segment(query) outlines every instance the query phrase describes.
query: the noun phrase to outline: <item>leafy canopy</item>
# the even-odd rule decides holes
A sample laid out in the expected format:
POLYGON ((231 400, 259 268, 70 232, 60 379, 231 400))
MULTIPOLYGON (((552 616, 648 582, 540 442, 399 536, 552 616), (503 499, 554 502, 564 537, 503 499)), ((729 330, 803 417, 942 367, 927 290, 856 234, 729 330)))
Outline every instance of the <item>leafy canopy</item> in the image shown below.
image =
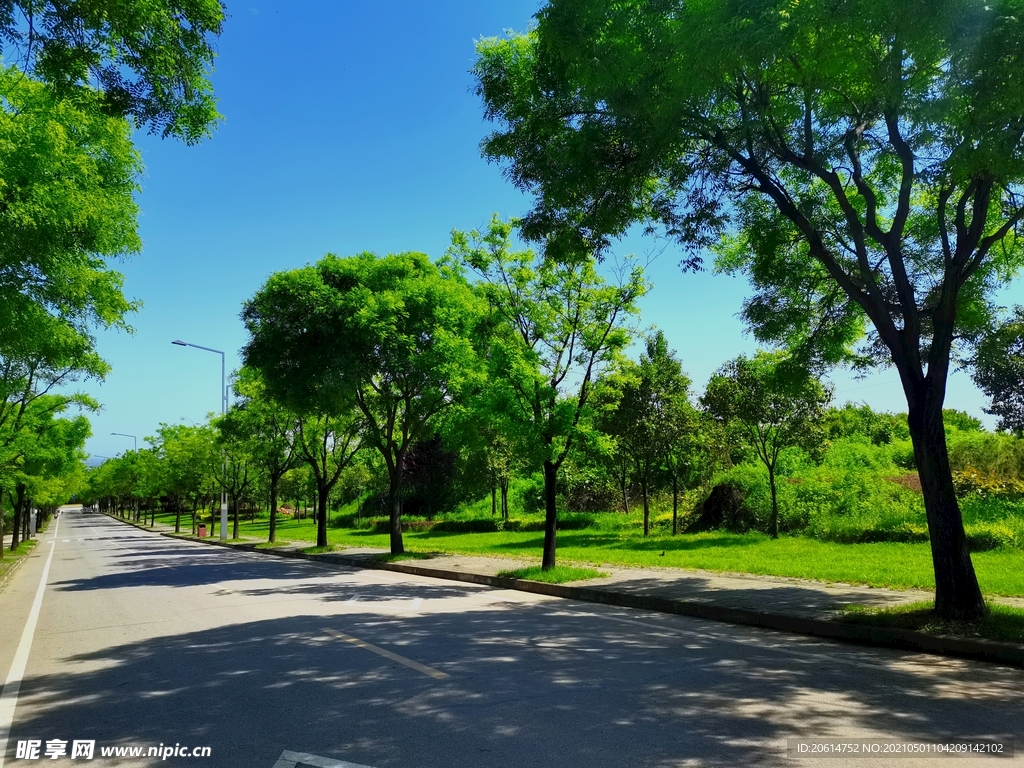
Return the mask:
POLYGON ((99 105, 105 114, 132 118, 137 126, 148 126, 150 131, 193 143, 202 138, 219 118, 209 79, 214 54, 212 38, 220 34, 225 14, 220 0, 151 0, 128 2, 59 2, 55 0, 0 0, 0 42, 4 61, 52 87, 60 97, 78 98, 93 88, 103 94, 99 105))
POLYGON ((889 358, 906 371, 905 388, 945 382, 951 346, 981 329, 990 310, 984 296, 1018 272, 1023 254, 1016 229, 1024 214, 1024 29, 1022 0, 804 0, 711 0, 683 3, 673 0, 552 0, 540 10, 534 33, 479 42, 475 72, 488 117, 500 126, 482 145, 486 157, 505 164, 509 178, 537 198, 523 228, 531 237, 552 237, 571 248, 581 239, 600 249, 637 221, 661 226, 691 251, 685 263, 699 266, 701 250, 731 233, 721 250, 720 268, 749 270, 757 291, 744 310, 759 339, 785 343, 809 360, 871 362, 889 358), (873 342, 853 357, 851 346, 868 329, 873 342))

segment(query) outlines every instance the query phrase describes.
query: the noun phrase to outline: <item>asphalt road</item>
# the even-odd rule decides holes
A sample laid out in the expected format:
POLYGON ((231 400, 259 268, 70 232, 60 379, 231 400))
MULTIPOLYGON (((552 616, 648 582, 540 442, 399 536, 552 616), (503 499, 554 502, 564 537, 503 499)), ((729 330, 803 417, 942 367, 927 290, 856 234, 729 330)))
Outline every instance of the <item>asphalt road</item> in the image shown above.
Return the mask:
MULTIPOLYGON (((5 766, 88 764, 83 760, 17 759, 17 742, 95 740, 94 765, 192 765, 285 768, 354 764, 376 768, 455 768, 463 766, 564 766, 568 768, 716 765, 1007 765, 1024 763, 1024 742, 1014 758, 791 757, 789 740, 898 743, 1023 735, 1024 671, 964 661, 841 645, 803 637, 377 571, 362 571, 237 552, 150 535, 97 514, 68 510, 0 595, 0 675, 15 663, 47 561, 51 560, 9 735, 5 766), (113 758, 100 756, 101 747, 209 746, 210 757, 113 758)), ((3 695, 10 705, 10 679, 3 695)))

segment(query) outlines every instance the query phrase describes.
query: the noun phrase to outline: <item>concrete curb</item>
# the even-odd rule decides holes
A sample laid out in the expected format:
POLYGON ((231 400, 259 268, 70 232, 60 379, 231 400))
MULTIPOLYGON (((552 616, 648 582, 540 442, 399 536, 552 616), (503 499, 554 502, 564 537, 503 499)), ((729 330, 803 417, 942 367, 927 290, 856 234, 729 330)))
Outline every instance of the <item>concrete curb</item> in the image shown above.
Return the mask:
POLYGON ((586 587, 564 585, 396 563, 388 563, 330 553, 314 554, 285 550, 257 549, 255 544, 231 544, 217 540, 205 540, 157 531, 117 518, 111 518, 167 537, 282 557, 337 564, 352 567, 384 570, 413 575, 458 581, 592 603, 654 611, 823 638, 855 644, 898 649, 1002 664, 1024 668, 1024 645, 990 640, 932 635, 910 630, 853 624, 717 605, 709 602, 690 601, 586 587))

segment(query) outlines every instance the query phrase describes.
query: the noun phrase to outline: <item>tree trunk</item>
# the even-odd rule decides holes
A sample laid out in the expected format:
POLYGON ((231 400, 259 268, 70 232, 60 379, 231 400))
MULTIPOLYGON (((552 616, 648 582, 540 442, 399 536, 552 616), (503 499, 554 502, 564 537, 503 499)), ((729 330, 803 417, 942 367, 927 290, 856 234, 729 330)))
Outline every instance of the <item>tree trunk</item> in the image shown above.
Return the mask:
POLYGON ((673 492, 673 506, 672 529, 672 534, 673 536, 677 535, 678 527, 678 480, 677 475, 673 474, 672 480, 673 492))
POLYGON ((316 513, 317 535, 317 547, 325 547, 328 545, 327 540, 327 517, 326 512, 328 491, 323 487, 318 487, 317 494, 317 509, 316 513))
POLYGON ((558 467, 554 462, 547 459, 544 463, 545 509, 545 532, 542 561, 542 570, 550 570, 556 566, 556 538, 557 524, 556 487, 558 467))
POLYGON ((496 515, 497 509, 497 490, 496 483, 492 478, 491 489, 492 513, 492 517, 496 515))
POLYGON ((239 537, 239 499, 237 494, 232 494, 233 517, 232 538, 237 540, 239 537))
POLYGON ((12 529, 12 542, 10 547, 11 551, 15 551, 20 543, 22 519, 22 511, 26 488, 20 483, 16 485, 17 497, 14 504, 14 513, 12 529))
POLYGON ((970 557, 960 509, 955 494, 946 444, 942 411, 942 396, 935 397, 931 386, 920 397, 909 403, 908 422, 925 505, 936 584, 935 611, 939 617, 949 620, 975 620, 988 613, 970 557))
POLYGON ((777 491, 774 465, 768 465, 772 507, 771 512, 771 518, 769 526, 771 538, 778 539, 779 535, 779 520, 777 496, 777 491))
POLYGON ((175 500, 175 532, 176 534, 180 533, 181 502, 180 497, 175 500))
POLYGON ((278 491, 278 479, 272 475, 270 487, 270 501, 269 536, 269 543, 275 542, 276 536, 277 495, 278 491))
POLYGON ((628 484, 628 476, 624 468, 619 477, 623 502, 624 512, 627 516, 629 513, 628 484))
POLYGON ((644 537, 648 537, 650 533, 649 497, 648 489, 648 485, 646 477, 641 477, 641 486, 643 506, 643 533, 644 537))
POLYGON ((401 516, 402 508, 401 501, 403 474, 403 464, 404 456, 400 456, 396 462, 389 486, 390 524, 390 539, 391 555, 404 554, 404 545, 401 527, 401 516))
POLYGON ((508 501, 509 479, 506 477, 499 481, 499 486, 501 493, 501 515, 503 520, 507 521, 509 517, 508 501))

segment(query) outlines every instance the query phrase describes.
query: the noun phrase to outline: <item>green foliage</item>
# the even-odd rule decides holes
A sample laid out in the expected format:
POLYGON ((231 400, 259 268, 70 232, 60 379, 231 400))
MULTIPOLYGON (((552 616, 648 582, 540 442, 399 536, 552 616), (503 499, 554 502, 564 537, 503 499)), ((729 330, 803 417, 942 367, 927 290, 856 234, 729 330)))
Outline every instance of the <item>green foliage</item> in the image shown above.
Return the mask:
POLYGON ((65 348, 75 345, 91 350, 87 332, 93 326, 123 325, 124 315, 137 307, 122 296, 122 275, 107 269, 105 259, 137 253, 141 246, 136 229, 138 178, 142 166, 125 121, 101 114, 96 94, 85 93, 73 101, 57 99, 51 90, 8 67, 0 69, 0 238, 0 352, 23 360, 30 353, 45 356, 51 336, 65 348), (45 326, 45 336, 36 335, 40 326, 45 326))
POLYGON ((998 416, 998 428, 1024 434, 1024 307, 1017 306, 1011 318, 995 326, 979 343, 973 361, 973 377, 975 384, 990 398, 991 404, 987 412, 998 416))
POLYGON ((0 3, 0 34, 5 62, 18 64, 24 71, 48 84, 62 99, 77 100, 96 88, 102 94, 101 110, 117 117, 131 116, 138 126, 148 125, 151 131, 193 142, 203 137, 218 118, 209 77, 215 52, 211 38, 220 34, 225 12, 220 0, 155 0, 125 3, 63 3, 50 0, 5 0, 0 3))
POLYGON ((361 415, 361 438, 380 453, 389 475, 388 501, 393 519, 393 554, 402 552, 399 520, 405 461, 412 444, 429 436, 432 424, 462 393, 477 386, 482 371, 471 338, 479 322, 482 308, 466 282, 453 270, 439 269, 422 253, 400 253, 382 257, 367 253, 343 259, 330 254, 315 265, 272 275, 262 289, 245 304, 242 315, 251 338, 243 351, 246 364, 259 371, 271 397, 301 414, 312 414, 320 418, 345 418, 355 407, 361 415))
POLYGON ((782 527, 777 501, 776 472, 780 455, 784 449, 795 447, 816 453, 822 446, 822 421, 831 395, 814 376, 790 358, 778 353, 759 352, 754 358, 739 357, 728 363, 712 376, 701 399, 703 408, 725 428, 731 430, 737 439, 751 448, 767 469, 771 499, 771 523, 768 531, 776 537, 782 527))

